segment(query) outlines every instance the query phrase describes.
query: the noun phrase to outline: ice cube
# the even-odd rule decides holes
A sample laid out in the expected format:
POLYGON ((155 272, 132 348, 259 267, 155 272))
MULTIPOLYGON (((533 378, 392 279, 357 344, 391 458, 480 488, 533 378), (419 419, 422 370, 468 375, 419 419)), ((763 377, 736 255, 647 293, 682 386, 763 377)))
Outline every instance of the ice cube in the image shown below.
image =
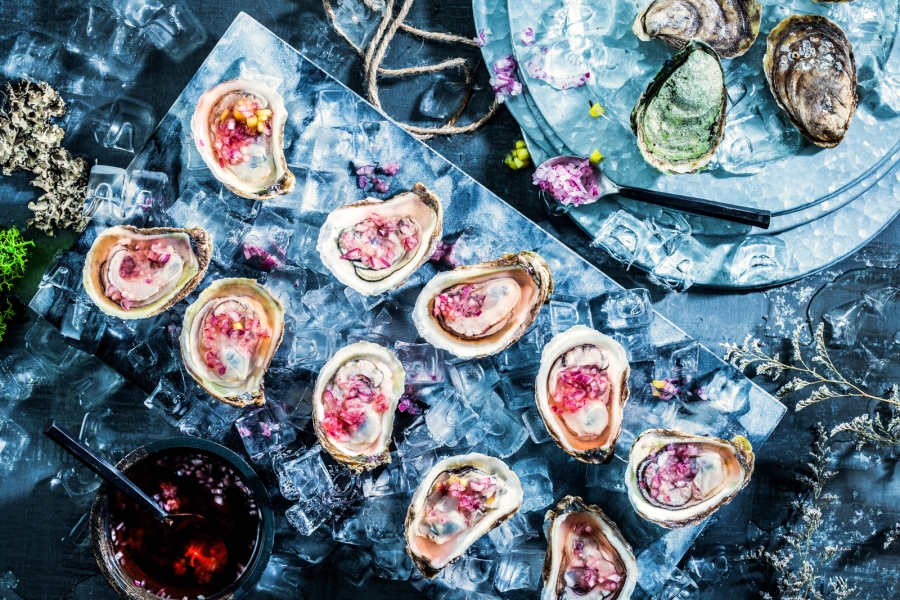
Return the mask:
MULTIPOLYGON (((117 99, 110 105, 106 105, 97 109, 88 117, 94 138, 97 142, 105 147, 133 153, 140 149, 149 137, 156 124, 156 120, 152 106, 134 98, 123 97, 117 99)), ((140 177, 141 170, 130 173, 130 178, 140 177)), ((158 176, 167 177, 161 172, 158 176)))
POLYGON ((675 251, 654 266, 650 274, 651 279, 663 286, 675 291, 685 291, 708 269, 711 263, 711 255, 709 250, 693 237, 688 236, 675 251))
POLYGON ((293 232, 294 224, 272 210, 264 208, 259 213, 252 228, 245 236, 242 243, 243 256, 249 263, 267 271, 283 266, 287 260, 287 254, 293 232))
POLYGON ((144 405, 148 408, 155 411, 166 421, 171 425, 177 427, 192 405, 189 397, 185 395, 183 391, 178 389, 169 381, 165 379, 160 379, 159 383, 149 397, 144 401, 144 405))
POLYGON ((29 441, 29 437, 23 428, 11 420, 6 420, 0 419, 0 475, 7 474, 13 471, 17 462, 21 457, 29 441))
POLYGON ((313 365, 323 363, 330 359, 341 345, 341 334, 331 329, 323 328, 304 328, 294 334, 292 346, 292 356, 290 360, 290 365, 313 365))
POLYGON ((693 340, 676 342, 657 348, 657 358, 654 371, 654 379, 664 379, 669 378, 688 379, 698 372, 700 357, 700 344, 693 340))
POLYGON ((627 290, 613 290, 592 301, 597 328, 601 330, 629 330, 649 327, 653 317, 653 312, 649 290, 642 288, 627 290))
POLYGON ((71 497, 81 496, 94 493, 101 485, 102 479, 86 466, 81 463, 72 467, 61 470, 51 482, 51 486, 55 483, 60 484, 65 492, 71 497))
POLYGON ((747 405, 752 391, 752 383, 732 366, 728 366, 716 371, 711 380, 700 389, 693 391, 708 402, 711 408, 721 413, 728 414, 741 412, 747 405))
POLYGON ((613 492, 622 493, 626 493, 625 480, 625 463, 622 461, 614 461, 609 465, 602 465, 590 464, 586 465, 586 476, 585 480, 587 488, 599 488, 613 492))
POLYGON ((344 178, 349 179, 349 168, 356 151, 354 135, 347 131, 328 126, 324 126, 318 130, 314 145, 311 166, 315 171, 325 171, 343 174, 344 178))
POLYGON ((70 292, 74 292, 81 286, 83 265, 84 265, 84 256, 72 251, 65 251, 56 254, 53 266, 47 269, 42 277, 40 285, 42 287, 52 286, 70 292))
POLYGON ((302 500, 285 511, 285 515, 290 524, 302 535, 310 535, 328 521, 332 515, 331 509, 319 495, 302 500))
POLYGON ((505 374, 509 373, 518 376, 524 376, 530 373, 536 374, 544 345, 551 339, 549 308, 545 306, 539 314, 534 325, 525 335, 507 349, 493 357, 493 361, 500 373, 505 374))
POLYGON ((91 355, 85 363, 68 372, 64 376, 69 397, 74 397, 82 408, 88 409, 100 403, 106 398, 113 394, 123 385, 125 380, 115 371, 91 355))
POLYGON ((402 341, 412 343, 418 339, 418 332, 412 321, 410 307, 391 301, 385 301, 382 305, 373 319, 369 328, 369 333, 379 335, 394 341, 402 341))
POLYGON ((494 585, 498 591, 504 593, 511 590, 524 589, 536 590, 539 586, 546 552, 536 549, 522 549, 516 548, 504 553, 499 557, 496 575, 494 579, 494 585))
POLYGON ((464 82, 452 81, 443 75, 437 75, 420 97, 418 108, 419 112, 424 116, 441 121, 445 121, 457 114, 464 108, 467 97, 471 92, 469 85, 464 82))
POLYGON ((484 358, 453 364, 446 364, 453 385, 463 396, 470 397, 488 391, 501 381, 499 375, 489 359, 484 358))
POLYGON ((61 45, 50 36, 42 33, 26 31, 18 35, 3 67, 3 72, 10 80, 25 79, 38 82, 52 80, 59 66, 57 59, 61 45))
POLYGON ((195 397, 187 412, 178 424, 180 431, 186 435, 221 441, 222 437, 230 430, 237 418, 243 411, 239 408, 235 407, 209 397, 199 398, 195 397))
POLYGON ((506 405, 511 410, 515 411, 534 406, 535 398, 535 378, 533 373, 528 373, 524 374, 516 374, 503 378, 501 382, 501 388, 506 405))
POLYGON ((778 238, 758 236, 747 236, 734 248, 729 267, 729 274, 733 282, 742 285, 750 285, 767 283, 777 279, 780 274, 789 266, 792 260, 792 254, 784 241, 778 238))
POLYGON ((189 9, 187 4, 175 3, 165 9, 162 13, 147 24, 144 30, 147 36, 158 49, 162 50, 172 59, 179 62, 204 45, 207 39, 206 31, 197 16, 189 9))
POLYGON ((469 591, 487 591, 488 587, 485 584, 491 576, 494 564, 494 560, 487 560, 470 556, 465 556, 447 567, 438 576, 449 585, 457 589, 469 591))
POLYGON ((411 384, 417 384, 428 385, 443 382, 445 377, 444 364, 444 352, 428 344, 414 344, 398 341, 393 345, 397 356, 404 368, 406 375, 406 383, 411 384))
POLYGON ((271 452, 282 449, 296 438, 296 434, 292 427, 282 425, 283 415, 277 415, 272 408, 264 406, 256 409, 235 422, 239 434, 250 457, 254 462, 258 462, 271 452))
POLYGON ((499 526, 495 528, 488 533, 489 538, 499 555, 505 554, 515 547, 520 546, 526 540, 536 537, 538 533, 529 523, 524 511, 520 510, 515 513, 512 517, 499 526))
POLYGON ((536 444, 544 443, 552 439, 542 418, 537 408, 533 407, 524 412, 521 416, 521 418, 532 440, 536 444))
POLYGON ((19 389, 20 395, 24 398, 30 396, 34 387, 50 380, 50 375, 44 366, 44 362, 39 359, 29 351, 25 350, 12 354, 3 360, 3 365, 19 389))
POLYGON ((73 345, 86 352, 93 353, 102 337, 106 327, 106 320, 101 311, 91 301, 87 299, 86 294, 79 294, 74 300, 69 303, 59 328, 60 334, 69 339, 73 345))
POLYGON ((575 296, 552 294, 549 298, 551 332, 554 336, 563 332, 576 325, 584 325, 590 327, 592 324, 590 307, 587 299, 575 296))
POLYGON ((285 542, 285 548, 295 554, 303 560, 311 564, 317 564, 323 560, 332 550, 337 543, 332 537, 330 529, 326 527, 320 527, 308 535, 297 534, 285 542))
POLYGON ((266 288, 284 307, 287 318, 298 323, 304 323, 310 319, 302 302, 302 296, 306 291, 309 272, 302 267, 284 266, 270 272, 265 283, 266 288))
POLYGON ((371 10, 369 6, 375 6, 375 2, 371 5, 363 0, 338 0, 333 7, 335 27, 339 27, 342 32, 348 37, 351 42, 359 48, 366 48, 373 38, 381 21, 381 13, 371 10))
POLYGON ((354 159, 354 166, 375 165, 393 162, 397 159, 397 153, 394 149, 392 132, 393 124, 385 121, 363 121, 356 129, 356 153, 354 159))
POLYGON ((92 218, 95 222, 106 225, 121 222, 120 213, 124 192, 126 173, 125 169, 102 165, 96 165, 91 168, 83 212, 84 216, 92 218))
POLYGON ((404 531, 404 523, 409 506, 409 502, 406 498, 393 496, 383 496, 370 499, 365 505, 365 531, 370 540, 377 542, 397 541, 403 539, 404 531))
POLYGON ((120 17, 135 27, 143 27, 147 25, 164 10, 165 4, 159 0, 95 0, 94 3, 102 6, 108 10, 114 12, 120 17))
POLYGON ((545 508, 553 502, 553 486, 548 474, 548 464, 543 458, 526 458, 513 464, 512 469, 519 477, 524 493, 524 499, 521 511, 526 512, 537 511, 545 508))
POLYGON ((410 576, 413 569, 412 561, 406 549, 405 541, 387 541, 385 542, 375 542, 373 546, 374 560, 373 566, 377 576, 383 579, 406 581, 410 576))
POLYGON ((198 226, 203 228, 211 235, 214 247, 213 260, 224 268, 229 269, 244 237, 250 229, 249 225, 232 217, 228 212, 224 201, 197 185, 191 185, 184 189, 179 199, 167 211, 176 226, 188 228, 198 226))
POLYGON ((723 139, 715 158, 716 164, 723 169, 733 174, 750 174, 759 173, 767 164, 795 154, 803 144, 802 137, 798 130, 777 113, 770 112, 771 104, 754 100, 749 104, 745 104, 729 116, 723 139))
POLYGON ((451 446, 455 445, 460 439, 464 437, 468 429, 476 423, 478 417, 476 413, 464 403, 461 397, 453 390, 446 390, 425 413, 425 421, 432 438, 440 444, 451 446))
MULTIPOLYGON (((534 250, 537 253, 546 261, 552 274, 554 287, 556 289, 562 289, 563 283, 567 280, 574 265, 581 260, 578 256, 562 244, 554 240, 539 247, 534 250)), ((558 204, 554 199, 554 204, 558 204)))
POLYGON ((528 432, 523 426, 518 418, 503 407, 502 400, 493 392, 488 396, 481 413, 482 420, 479 424, 484 428, 486 434, 480 442, 480 447, 482 452, 503 458, 510 456, 519 450, 529 436, 528 432))
POLYGON ((60 335, 59 331, 43 318, 38 318, 34 325, 30 328, 25 337, 26 348, 37 358, 41 361, 45 369, 58 373, 68 371, 86 360, 89 356, 76 349, 67 343, 64 337, 60 335))
POLYGON ((303 297, 302 302, 307 308, 314 321, 319 327, 332 329, 336 331, 343 331, 351 328, 358 324, 363 315, 357 312, 347 300, 343 292, 344 288, 340 284, 331 283, 322 288, 307 292, 303 297))
POLYGON ((342 545, 331 555, 330 559, 335 569, 354 586, 361 586, 371 571, 372 557, 366 550, 357 546, 347 545, 342 545))
POLYGON ((302 266, 317 273, 330 276, 330 272, 324 265, 316 248, 319 231, 318 229, 307 225, 298 223, 294 226, 294 230, 291 242, 287 252, 287 259, 290 264, 302 266))
POLYGON ((115 78, 125 82, 131 81, 142 69, 150 49, 150 45, 144 31, 116 18, 113 14, 96 7, 89 7, 87 12, 81 14, 76 21, 72 32, 67 42, 67 48, 74 53, 83 54, 85 58, 101 75, 115 78))
POLYGON ((445 260, 453 266, 469 265, 484 262, 497 257, 495 256, 510 244, 498 231, 477 226, 473 226, 465 229, 453 243, 449 254, 445 260))
POLYGON ((399 451, 405 460, 420 456, 438 447, 442 444, 434 439, 423 417, 419 417, 416 423, 406 429, 404 439, 399 445, 399 451))
POLYGON ((290 555, 272 554, 266 567, 256 586, 257 590, 276 594, 282 598, 289 598, 297 595, 298 587, 305 578, 301 568, 296 562, 296 557, 290 555))
POLYGON ((286 460, 276 460, 274 464, 278 478, 280 491, 285 499, 292 500, 307 499, 324 496, 334 486, 331 477, 320 455, 321 447, 316 445, 315 447, 297 457, 286 460))
POLYGON ((366 545, 370 543, 365 530, 365 516, 363 510, 357 510, 356 512, 334 522, 332 530, 332 537, 336 540, 345 544, 358 545, 366 545))
POLYGON ((591 73, 590 83, 596 85, 615 90, 619 90, 635 73, 637 64, 637 54, 629 49, 616 47, 612 45, 595 44, 588 63, 591 73))

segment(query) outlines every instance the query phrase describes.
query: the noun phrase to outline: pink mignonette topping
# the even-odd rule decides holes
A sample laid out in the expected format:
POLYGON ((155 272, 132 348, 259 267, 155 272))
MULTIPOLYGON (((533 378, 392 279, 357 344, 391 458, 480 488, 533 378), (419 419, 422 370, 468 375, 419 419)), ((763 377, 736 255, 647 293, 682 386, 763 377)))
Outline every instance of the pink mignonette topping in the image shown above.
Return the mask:
MULTIPOLYGON (((169 246, 165 246, 157 242, 152 242, 148 248, 146 242, 136 242, 132 244, 130 238, 123 238, 118 242, 128 253, 122 260, 119 266, 118 274, 121 279, 128 281, 135 281, 142 280, 148 284, 152 283, 152 276, 154 272, 162 268, 169 261, 174 250, 169 246)), ((109 299, 117 303, 125 310, 130 310, 133 306, 133 296, 126 290, 119 290, 112 282, 106 281, 104 292, 109 299)))
POLYGON ((373 270, 382 270, 390 267, 398 260, 418 247, 420 242, 417 229, 413 221, 406 217, 381 218, 378 214, 372 213, 370 217, 343 232, 340 237, 340 246, 343 252, 341 259, 358 262, 373 270))
POLYGON ((273 113, 271 109, 261 108, 258 102, 248 99, 241 99, 233 107, 223 109, 210 128, 210 137, 216 156, 221 167, 243 163, 248 163, 252 160, 249 146, 256 144, 264 144, 272 134, 271 118, 273 113))
POLYGON ((693 482, 699 471, 696 458, 700 453, 700 448, 693 444, 669 444, 665 449, 655 456, 645 470, 643 476, 639 481, 641 489, 652 498, 664 504, 671 505, 681 505, 689 501, 693 494, 693 482), (660 459, 665 455, 665 461, 660 459))
MULTIPOLYGON (((489 476, 470 479, 451 475, 449 479, 440 483, 436 486, 435 491, 444 496, 450 495, 457 500, 457 510, 465 519, 467 523, 471 525, 479 515, 484 513, 486 508, 490 508, 491 497, 495 494, 498 484, 494 477, 489 476)), ((430 511, 426 520, 429 524, 446 522, 449 517, 436 507, 430 511)))
POLYGON ((617 572, 616 567, 603 552, 595 552, 585 551, 584 539, 593 535, 594 528, 590 524, 580 523, 573 527, 577 537, 572 550, 573 559, 567 574, 567 582, 572 588, 584 592, 590 591, 598 588, 610 592, 618 590, 622 586, 623 576, 617 572))
POLYGON ((533 183, 551 194, 560 204, 577 206, 594 202, 600 197, 600 191, 597 179, 589 160, 585 159, 561 160, 554 162, 548 161, 538 166, 533 176, 533 183))
POLYGON ((434 298, 432 313, 433 317, 442 317, 448 321, 454 321, 464 318, 477 317, 481 315, 483 305, 486 298, 484 294, 475 290, 473 285, 464 285, 460 289, 439 294, 434 298))
POLYGON ((325 414, 322 425, 328 437, 340 441, 348 441, 351 437, 366 421, 368 411, 373 408, 380 413, 387 411, 390 406, 389 400, 378 388, 373 386, 370 379, 361 375, 352 375, 346 378, 338 374, 323 393, 323 398, 325 406, 325 414))
POLYGON ((555 393, 551 396, 551 410, 557 414, 570 413, 580 410, 587 402, 598 401, 609 403, 609 380, 607 374, 595 365, 577 365, 560 371, 557 377, 555 393))
POLYGON ((255 314, 243 315, 232 309, 225 314, 217 315, 212 312, 207 316, 203 326, 201 345, 204 352, 204 358, 209 369, 222 377, 226 374, 227 368, 220 358, 219 349, 222 344, 241 349, 245 355, 252 356, 256 349, 260 340, 271 336, 271 332, 266 328, 262 326, 260 320, 255 314))

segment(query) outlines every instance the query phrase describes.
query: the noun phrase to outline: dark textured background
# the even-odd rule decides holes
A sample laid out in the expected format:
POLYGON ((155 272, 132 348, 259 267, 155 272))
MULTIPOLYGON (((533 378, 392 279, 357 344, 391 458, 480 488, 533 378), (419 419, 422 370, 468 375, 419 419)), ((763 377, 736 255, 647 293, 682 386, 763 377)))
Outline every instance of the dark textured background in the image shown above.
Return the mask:
MULTIPOLYGON (((840 272, 859 267, 866 258, 850 257, 824 274, 782 289, 748 293, 725 293, 696 289, 680 295, 666 294, 639 272, 626 272, 601 252, 586 247, 590 240, 565 218, 549 218, 530 180, 530 170, 512 172, 501 161, 519 135, 516 123, 504 108, 478 133, 429 141, 432 147, 532 219, 552 229, 560 239, 627 287, 650 287, 656 309, 715 352, 723 341, 741 341, 748 335, 773 337, 768 341, 777 348, 781 331, 767 318, 794 304, 801 310, 813 290, 840 272)), ((98 576, 89 548, 75 549, 62 539, 85 508, 50 488, 49 481, 59 466, 49 466, 48 459, 63 458, 37 433, 43 421, 64 411, 53 389, 39 389, 16 418, 33 435, 29 452, 46 471, 31 473, 31 484, 1 480, 0 509, 0 576, 10 568, 21 581, 14 591, 27 600, 58 598, 107 598, 113 595, 98 576)), ((690 570, 691 561, 725 554, 729 566, 719 582, 701 582, 701 598, 757 598, 763 576, 758 569, 735 559, 748 548, 748 530, 756 540, 756 526, 768 533, 784 523, 787 507, 799 489, 793 478, 812 440, 812 426, 819 420, 830 426, 866 411, 866 404, 831 403, 788 414, 758 455, 754 482, 728 507, 720 511, 681 566, 690 570)), ((856 547, 834 563, 833 572, 845 575, 862 588, 857 597, 893 598, 899 564, 896 548, 883 550, 884 533, 895 521, 900 490, 891 482, 897 459, 887 451, 873 451, 865 455, 871 464, 860 466, 860 460, 847 460, 833 487, 846 500, 834 523, 836 531, 855 529, 862 533, 834 536, 836 541, 856 547)), ((164 114, 237 13, 243 10, 299 49, 325 36, 323 10, 317 1, 186 0, 210 33, 205 47, 176 64, 160 52, 152 53, 140 77, 120 91, 154 105, 158 117, 164 114)), ((82 2, 47 0, 0 0, 0 53, 6 53, 17 33, 28 28, 65 36, 82 2)), ((430 63, 461 54, 477 65, 479 91, 468 114, 479 114, 489 103, 487 72, 474 48, 424 43, 399 33, 387 56, 387 67, 430 63)), ((301 589, 304 599, 415 598, 422 596, 407 584, 370 579, 360 590, 324 568, 301 589)), ((421 28, 474 36, 470 5, 463 0, 419 0, 408 20, 421 28)), ((390 116, 427 123, 414 109, 430 80, 426 77, 416 80, 382 82, 383 102, 390 116)), ((310 47, 310 56, 356 91, 361 92, 360 65, 348 47, 310 47)), ((28 236, 38 241, 28 276, 13 292, 27 304, 54 248, 66 246, 74 239, 70 234, 51 239, 32 231, 28 236)), ((71 149, 103 164, 126 167, 132 156, 77 139, 71 149)), ((19 303, 18 314, 0 351, 0 357, 24 347, 22 339, 35 317, 19 303)), ((0 196, 0 226, 24 225, 29 212, 22 202, 0 196)), ((161 437, 175 433, 166 424, 148 417, 148 422, 117 424, 123 431, 161 437)), ((890 250, 900 239, 900 225, 893 223, 876 240, 890 250)), ((112 403, 132 406, 145 396, 127 387, 112 403)), ((28 178, 20 174, 12 179, 19 188, 26 191, 28 178)), ((850 445, 838 448, 846 458, 853 458, 850 445)))

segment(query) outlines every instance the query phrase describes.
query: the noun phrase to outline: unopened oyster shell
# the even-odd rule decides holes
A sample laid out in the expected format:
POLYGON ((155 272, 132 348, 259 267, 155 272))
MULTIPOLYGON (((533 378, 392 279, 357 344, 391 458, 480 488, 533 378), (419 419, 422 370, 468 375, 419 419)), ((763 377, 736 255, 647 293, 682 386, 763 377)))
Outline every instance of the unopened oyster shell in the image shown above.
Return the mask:
POLYGON ((615 443, 621 430, 623 411, 629 395, 628 380, 630 369, 624 348, 614 339, 584 325, 577 325, 554 337, 544 348, 535 385, 535 397, 537 406, 550 435, 563 450, 582 462, 591 463, 603 463, 612 459, 615 443))
POLYGON ((284 154, 284 129, 288 113, 280 95, 263 83, 238 79, 219 84, 201 95, 191 121, 192 136, 199 153, 216 178, 237 195, 254 200, 265 200, 292 192, 295 181, 294 176, 288 169, 284 154))
POLYGON ((713 437, 699 436, 672 430, 652 429, 642 433, 632 445, 626 472, 626 486, 629 498, 636 512, 645 519, 667 528, 678 528, 698 524, 730 501, 749 481, 753 471, 755 458, 749 440, 739 435, 728 441, 713 437))
POLYGON ((355 471, 371 469, 391 461, 389 447, 392 435, 394 415, 404 390, 405 373, 402 365, 390 349, 364 341, 341 348, 320 370, 314 390, 312 415, 314 428, 320 443, 334 459, 355 471))
POLYGON ((131 226, 116 226, 101 232, 93 243, 86 257, 82 279, 86 293, 104 313, 126 320, 146 318, 165 311, 191 293, 203 278, 208 267, 213 248, 209 234, 201 228, 186 229, 166 228, 139 229, 131 226))
POLYGON ((544 583, 540 600, 628 600, 634 591, 638 576, 638 567, 631 548, 618 528, 597 506, 584 503, 580 497, 567 496, 545 515, 545 530, 548 546, 542 574, 544 583))
POLYGON ((186 310, 180 340, 183 359, 186 369, 205 390, 221 401, 239 407, 264 404, 263 378, 270 362, 281 341, 284 328, 284 311, 280 303, 264 288, 253 279, 225 278, 211 283, 186 310))
POLYGON ((408 510, 405 525, 405 533, 408 552, 424 577, 433 578, 444 568, 459 558, 479 538, 509 518, 520 508, 524 493, 517 475, 500 459, 476 453, 442 459, 430 469, 417 487, 408 510), (463 503, 458 502, 461 496, 471 501, 463 503))
POLYGON ((320 231, 317 248, 323 263, 339 281, 364 295, 377 295, 398 288, 423 264, 431 257, 442 235, 443 209, 440 200, 421 183, 417 183, 411 191, 402 193, 387 200, 368 198, 362 201, 338 207, 330 213, 320 231))
POLYGON ((460 358, 471 358, 488 356, 502 351, 520 338, 532 324, 552 290, 552 276, 545 260, 534 252, 523 251, 481 264, 461 267, 436 275, 424 287, 417 300, 412 317, 419 334, 429 343, 445 350, 460 358))

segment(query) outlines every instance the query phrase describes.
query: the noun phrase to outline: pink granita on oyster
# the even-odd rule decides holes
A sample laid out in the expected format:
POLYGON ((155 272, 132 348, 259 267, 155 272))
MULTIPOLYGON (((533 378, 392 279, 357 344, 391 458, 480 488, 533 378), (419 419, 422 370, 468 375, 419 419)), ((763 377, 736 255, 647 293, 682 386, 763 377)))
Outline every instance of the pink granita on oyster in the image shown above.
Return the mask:
POLYGON ((358 436, 360 430, 372 424, 371 411, 383 413, 390 408, 391 402, 369 378, 361 374, 346 375, 340 371, 329 384, 323 394, 325 414, 322 424, 326 433, 331 439, 346 442, 358 436))
POLYGON ((272 109, 260 107, 258 102, 250 98, 243 98, 234 103, 232 107, 223 107, 210 129, 210 140, 213 144, 213 151, 221 167, 252 162, 256 156, 264 159, 263 153, 254 151, 253 146, 265 148, 272 133, 271 119, 273 114, 272 109))
POLYGON ((498 102, 502 104, 509 97, 516 96, 522 93, 522 84, 519 82, 516 74, 517 62, 512 55, 508 55, 494 62, 492 69, 495 76, 489 80, 496 98, 498 102))
POLYGON ((200 344, 204 360, 210 371, 221 377, 226 377, 230 368, 240 371, 239 376, 243 377, 255 353, 261 339, 271 337, 271 331, 266 327, 262 326, 258 315, 248 306, 233 300, 228 300, 218 305, 206 315, 203 325, 200 344), (227 365, 223 358, 223 348, 228 348, 227 365))
POLYGON ((579 411, 589 402, 598 402, 608 403, 610 392, 609 380, 606 372, 595 365, 578 365, 560 370, 557 374, 555 389, 550 397, 551 403, 551 410, 558 414, 573 413, 579 411))
POLYGON ((721 482, 725 467, 722 457, 717 452, 703 449, 700 445, 689 443, 672 443, 647 458, 642 464, 638 484, 644 496, 656 504, 667 507, 681 507, 693 501, 698 502, 708 497, 721 482))
POLYGON ((533 183, 548 193, 561 204, 577 206, 594 202, 600 197, 599 183, 594 168, 587 157, 583 159, 564 157, 546 161, 538 166, 533 176, 533 183))
POLYGON ((359 267, 377 271, 388 269, 415 252, 421 242, 419 228, 413 220, 405 216, 384 218, 373 212, 370 217, 343 231, 339 238, 338 244, 342 253, 340 258, 354 263, 359 267))

